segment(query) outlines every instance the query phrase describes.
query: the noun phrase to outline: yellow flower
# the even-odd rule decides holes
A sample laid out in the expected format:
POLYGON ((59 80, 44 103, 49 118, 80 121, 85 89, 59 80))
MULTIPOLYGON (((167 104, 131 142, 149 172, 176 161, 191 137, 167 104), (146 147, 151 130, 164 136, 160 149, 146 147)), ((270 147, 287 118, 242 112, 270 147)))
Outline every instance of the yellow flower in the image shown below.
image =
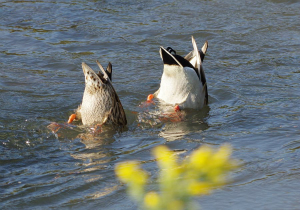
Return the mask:
POLYGON ((160 145, 162 146, 157 146, 157 147, 153 149, 153 155, 156 157, 158 164, 162 170, 163 169, 174 168, 178 166, 176 161, 177 161, 176 157, 173 152, 169 150, 166 146, 164 146, 160 145))
POLYGON ((167 203, 167 207, 162 210, 181 210, 185 209, 185 205, 184 205, 183 201, 179 200, 173 200, 169 202, 165 202, 167 203))
POLYGON ((180 175, 180 168, 178 163, 177 162, 177 156, 170 150, 165 146, 159 146, 153 149, 153 154, 157 160, 157 163, 161 170, 159 178, 160 185, 162 191, 167 191, 172 189, 174 184, 176 183, 176 181, 180 175))
POLYGON ((194 151, 191 155, 186 161, 185 168, 185 173, 184 177, 187 179, 204 180, 208 183, 213 184, 210 186, 219 186, 224 185, 226 178, 225 176, 227 172, 235 167, 235 162, 230 158, 231 154, 231 147, 225 144, 221 146, 218 150, 213 150, 212 147, 205 145, 194 151))
POLYGON ((195 180, 191 180, 187 185, 187 189, 189 194, 193 196, 205 195, 209 194, 209 193, 212 188, 212 186, 207 182, 200 182, 195 180))
POLYGON ((208 170, 207 167, 207 165, 211 162, 211 158, 213 154, 213 151, 211 147, 204 145, 193 152, 189 158, 188 163, 189 167, 193 168, 197 170, 201 170, 204 171, 208 170))
POLYGON ((152 192, 148 192, 145 196, 144 199, 144 203, 146 207, 151 209, 152 208, 157 208, 160 202, 160 198, 158 194, 156 192, 150 191, 152 192))
POLYGON ((221 146, 217 152, 213 155, 211 160, 211 164, 213 164, 213 167, 216 168, 223 167, 227 162, 228 164, 229 159, 231 155, 231 147, 229 145, 225 144, 221 146))
POLYGON ((115 169, 116 174, 120 180, 128 185, 128 193, 133 198, 141 205, 139 206, 149 210, 177 210, 188 209, 192 206, 191 199, 194 196, 199 196, 208 194, 217 187, 223 186, 226 182, 226 174, 231 170, 237 166, 236 162, 231 159, 231 147, 228 145, 224 145, 216 150, 209 146, 205 145, 192 152, 189 158, 182 162, 178 162, 177 157, 174 153, 165 146, 159 146, 153 149, 153 154, 157 160, 157 163, 160 168, 159 178, 158 178, 160 193, 152 192, 145 193, 145 186, 148 177, 145 171, 141 169, 140 165, 136 160, 118 164, 115 169))
POLYGON ((140 164, 138 162, 134 161, 130 161, 128 162, 124 162, 117 165, 115 169, 116 174, 119 179, 123 182, 128 184, 129 183, 137 184, 138 185, 144 185, 147 181, 147 174, 140 168, 140 164))

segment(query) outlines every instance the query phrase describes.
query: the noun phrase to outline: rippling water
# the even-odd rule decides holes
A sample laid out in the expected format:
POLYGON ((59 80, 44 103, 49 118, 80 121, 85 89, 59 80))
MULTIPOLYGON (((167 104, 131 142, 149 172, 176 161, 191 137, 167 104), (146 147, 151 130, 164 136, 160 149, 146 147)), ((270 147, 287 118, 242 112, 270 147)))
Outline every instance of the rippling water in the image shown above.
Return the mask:
POLYGON ((143 167, 155 176, 157 170, 150 151, 155 145, 166 144, 173 150, 184 151, 186 155, 202 144, 218 145, 229 142, 234 148, 234 157, 243 163, 243 167, 233 173, 231 183, 211 195, 197 199, 203 209, 299 209, 300 148, 299 127, 300 110, 299 106, 300 94, 299 80, 300 74, 299 62, 300 58, 300 3, 295 0, 268 0, 240 1, 236 0, 138 1, 127 2, 123 1, 72 0, 52 1, 0 1, 0 109, 0 209, 46 209, 51 208, 96 209, 136 209, 135 205, 126 195, 125 189, 116 179, 113 172, 115 164, 121 161, 135 159, 143 161, 143 167), (204 66, 208 83, 209 107, 199 112, 189 112, 184 122, 162 122, 146 114, 150 110, 140 108, 139 104, 144 101, 149 93, 153 93, 159 86, 163 66, 158 51, 160 46, 171 46, 180 54, 184 55, 192 49, 191 34, 200 46, 208 39, 209 46, 204 66), (129 123, 125 131, 119 132, 108 130, 98 135, 92 135, 89 130, 78 126, 60 129, 55 135, 46 127, 52 122, 64 123, 81 101, 84 87, 84 80, 80 63, 84 61, 96 70, 95 59, 105 65, 110 61, 113 65, 113 82, 125 109, 129 123))

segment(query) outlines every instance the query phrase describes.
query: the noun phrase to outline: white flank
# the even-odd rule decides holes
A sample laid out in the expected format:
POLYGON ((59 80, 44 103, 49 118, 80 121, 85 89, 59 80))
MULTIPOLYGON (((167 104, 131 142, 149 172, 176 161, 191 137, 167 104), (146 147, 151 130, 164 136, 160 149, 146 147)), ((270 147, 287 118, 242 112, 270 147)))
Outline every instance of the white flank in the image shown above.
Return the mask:
POLYGON ((186 67, 184 68, 179 66, 169 65, 164 65, 164 71, 161 80, 160 88, 158 92, 157 98, 161 99, 168 104, 175 105, 179 105, 183 108, 190 108, 199 109, 203 107, 203 101, 205 97, 202 92, 202 85, 194 69, 186 67))

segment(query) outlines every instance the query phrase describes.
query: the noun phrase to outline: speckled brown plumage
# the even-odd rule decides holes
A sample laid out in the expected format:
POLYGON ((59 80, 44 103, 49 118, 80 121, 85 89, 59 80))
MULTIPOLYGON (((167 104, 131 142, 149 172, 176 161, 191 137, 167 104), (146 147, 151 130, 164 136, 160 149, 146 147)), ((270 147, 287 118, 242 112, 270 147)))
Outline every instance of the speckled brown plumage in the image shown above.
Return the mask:
POLYGON ((97 74, 86 64, 82 62, 82 67, 85 77, 85 88, 83 98, 81 104, 76 111, 76 115, 78 119, 81 119, 84 125, 90 125, 98 123, 101 124, 108 124, 119 125, 123 126, 127 124, 126 116, 123 107, 119 98, 110 80, 111 74, 108 76, 107 72, 111 72, 111 65, 110 63, 106 72, 98 61, 96 61, 102 72, 97 74))

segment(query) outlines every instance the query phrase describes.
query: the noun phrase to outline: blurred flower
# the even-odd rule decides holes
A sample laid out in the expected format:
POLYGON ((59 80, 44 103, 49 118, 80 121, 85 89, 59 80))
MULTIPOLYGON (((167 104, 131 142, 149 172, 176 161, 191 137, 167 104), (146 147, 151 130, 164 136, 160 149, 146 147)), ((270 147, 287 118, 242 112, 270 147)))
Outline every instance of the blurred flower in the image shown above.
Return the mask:
POLYGON ((191 180, 186 184, 187 190, 187 191, 190 195, 194 196, 205 195, 209 194, 209 193, 211 189, 211 185, 209 183, 196 181, 197 180, 191 180))
POLYGON ((124 183, 131 182, 143 185, 146 183, 147 179, 147 175, 144 171, 140 169, 140 165, 138 162, 134 161, 129 161, 131 162, 124 162, 117 165, 115 170, 117 175, 120 179, 120 180, 124 182, 124 183))
POLYGON ((157 161, 160 171, 158 179, 160 193, 152 191, 147 193, 145 191, 145 185, 147 181, 147 175, 145 171, 141 169, 140 164, 135 161, 127 162, 116 165, 116 173, 120 180, 128 185, 129 194, 138 201, 140 205, 149 210, 178 210, 195 208, 191 201, 192 197, 195 196, 207 195, 214 189, 223 185, 226 184, 226 174, 230 171, 237 167, 237 163, 231 159, 231 147, 228 145, 223 145, 217 150, 205 145, 193 151, 191 155, 184 160, 180 162, 175 154, 165 146, 159 146, 153 149, 153 154, 157 161))
POLYGON ((132 197, 133 196, 138 201, 142 199, 144 195, 144 187, 146 183, 148 178, 147 173, 140 168, 140 164, 136 161, 131 161, 127 162, 124 162, 117 165, 115 169, 115 172, 119 179, 123 182, 127 184, 128 184, 128 190, 132 197))
POLYGON ((145 195, 144 202, 145 205, 147 207, 145 208, 154 209, 158 207, 160 202, 160 198, 158 194, 156 192, 150 191, 152 192, 149 192, 145 195))
POLYGON ((166 146, 161 145, 159 146, 158 146, 153 149, 153 153, 154 157, 156 157, 157 162, 161 169, 170 169, 174 168, 178 166, 177 163, 177 158, 173 153, 173 152, 169 150, 166 146))

